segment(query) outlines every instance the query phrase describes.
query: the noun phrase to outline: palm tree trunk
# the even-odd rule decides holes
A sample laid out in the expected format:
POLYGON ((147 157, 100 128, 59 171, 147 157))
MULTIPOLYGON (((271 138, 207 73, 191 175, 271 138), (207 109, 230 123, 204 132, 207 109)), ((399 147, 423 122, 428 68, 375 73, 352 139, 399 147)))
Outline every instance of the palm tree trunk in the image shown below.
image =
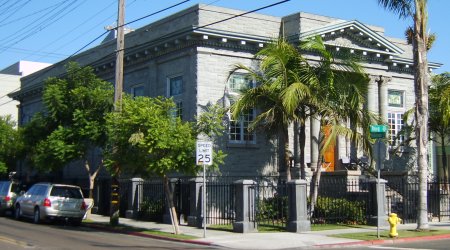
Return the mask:
POLYGON ((314 176, 314 180, 312 188, 311 196, 310 211, 310 216, 312 217, 314 212, 315 206, 317 203, 318 192, 320 183, 321 175, 322 157, 319 156, 319 158, 317 161, 317 166, 315 170, 314 176))
POLYGON ((285 128, 283 130, 283 135, 284 153, 284 161, 286 172, 286 180, 289 181, 291 180, 291 168, 290 163, 289 144, 289 137, 288 130, 289 129, 285 128))
POLYGON ((445 138, 445 134, 441 133, 441 146, 442 154, 441 159, 442 159, 443 177, 443 182, 445 190, 448 190, 449 181, 448 180, 448 173, 447 158, 446 153, 445 138))
POLYGON ((427 151, 428 149, 428 130, 427 126, 428 118, 428 92, 427 69, 428 71, 426 44, 426 18, 426 0, 416 0, 415 3, 414 28, 413 51, 415 66, 415 98, 416 102, 415 113, 416 124, 415 131, 417 150, 418 155, 417 159, 419 179, 419 196, 417 230, 426 230, 429 228, 427 206, 427 187, 428 165, 427 151))
POLYGON ((177 235, 181 233, 179 227, 178 223, 177 214, 173 201, 173 193, 170 187, 169 186, 169 180, 167 176, 164 176, 164 185, 166 197, 167 202, 171 218, 171 222, 174 229, 174 234, 178 234, 177 235))
POLYGON ((301 179, 306 179, 306 175, 305 156, 305 145, 306 133, 305 124, 302 122, 300 125, 299 140, 300 156, 299 154, 300 159, 301 177, 301 179))

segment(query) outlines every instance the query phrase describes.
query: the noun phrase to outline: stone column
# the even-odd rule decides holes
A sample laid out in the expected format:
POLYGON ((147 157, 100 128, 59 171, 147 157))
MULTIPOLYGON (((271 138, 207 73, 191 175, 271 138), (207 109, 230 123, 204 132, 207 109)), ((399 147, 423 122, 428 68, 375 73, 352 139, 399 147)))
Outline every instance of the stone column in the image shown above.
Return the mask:
POLYGON ((239 180, 234 182, 235 190, 235 209, 236 214, 235 221, 233 224, 233 232, 244 233, 257 232, 257 227, 255 219, 255 187, 256 183, 251 180, 239 180))
POLYGON ((310 220, 308 219, 307 208, 307 180, 292 180, 287 183, 288 187, 288 197, 289 215, 287 227, 287 231, 292 232, 298 233, 311 230, 310 220))
POLYGON ((310 117, 310 125, 311 127, 310 132, 311 144, 310 142, 311 158, 311 169, 315 169, 317 167, 317 163, 319 154, 319 146, 320 126, 320 120, 314 117, 310 117))
POLYGON ((370 209, 369 225, 377 226, 377 222, 379 226, 388 226, 387 218, 388 220, 387 212, 386 189, 386 185, 387 181, 381 178, 378 188, 377 185, 377 179, 370 179, 369 193, 370 197, 372 206, 370 209))
POLYGON ((144 180, 141 178, 132 178, 131 181, 130 185, 131 185, 128 191, 129 192, 128 197, 128 208, 126 211, 126 218, 137 218, 137 217, 141 202, 143 201, 143 184, 144 180))
POLYGON ((203 191, 202 184, 203 186, 203 178, 201 177, 196 177, 198 178, 193 178, 189 180, 190 196, 190 206, 188 218, 188 226, 201 227, 202 227, 202 219, 201 215, 202 203, 202 195, 201 195, 203 191))

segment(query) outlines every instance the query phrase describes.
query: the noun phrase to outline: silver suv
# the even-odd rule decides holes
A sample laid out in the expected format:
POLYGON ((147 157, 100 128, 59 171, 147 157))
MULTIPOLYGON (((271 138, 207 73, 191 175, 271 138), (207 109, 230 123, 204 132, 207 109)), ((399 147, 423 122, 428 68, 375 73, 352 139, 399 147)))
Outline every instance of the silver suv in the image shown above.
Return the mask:
POLYGON ((12 209, 17 196, 19 186, 16 182, 12 181, 0 181, 0 215, 2 215, 7 211, 12 209))
POLYGON ((80 187, 76 186, 60 184, 43 183, 39 183, 34 185, 24 194, 16 199, 14 217, 19 220, 22 217, 27 217, 32 218, 34 223, 38 223, 43 220, 48 219, 52 220, 57 219, 66 219, 74 225, 80 225, 85 214, 87 207, 80 187))

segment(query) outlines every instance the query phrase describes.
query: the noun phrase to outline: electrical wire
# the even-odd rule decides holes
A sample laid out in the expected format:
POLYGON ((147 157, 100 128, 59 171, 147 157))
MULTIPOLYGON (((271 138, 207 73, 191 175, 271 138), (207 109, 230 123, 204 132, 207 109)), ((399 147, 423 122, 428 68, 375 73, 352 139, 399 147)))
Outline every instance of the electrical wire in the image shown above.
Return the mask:
POLYGON ((56 6, 60 5, 62 3, 58 3, 47 7, 34 12, 24 16, 22 16, 13 20, 9 21, 8 23, 0 24, 0 27, 5 26, 14 22, 18 21, 22 21, 27 18, 35 15, 45 11, 56 6))
MULTIPOLYGON (((193 31, 226 21, 239 17, 252 13, 265 9, 279 5, 291 1, 289 0, 282 0, 269 5, 264 6, 253 10, 234 15, 230 17, 220 20, 211 23, 196 27, 192 29, 193 31)), ((160 41, 173 37, 176 37, 186 32, 187 31, 180 31, 182 32, 177 32, 161 37, 149 42, 149 43, 141 44, 126 48, 127 49, 138 49, 148 45, 150 43, 154 43, 160 41)), ((74 53, 67 58, 42 70, 40 75, 44 74, 68 60, 73 57, 77 53, 74 53)), ((95 67, 95 63, 98 63, 107 58, 115 55, 116 51, 106 55, 92 62, 89 66, 95 67)), ((26 89, 31 89, 42 82, 38 82, 36 83, 26 87, 26 89)), ((29 82, 32 82, 40 76, 36 75, 35 77, 30 79, 29 82)), ((63 73, 53 77, 60 77, 66 74, 63 73)), ((11 93, 21 89, 20 87, 15 90, 11 91, 11 93)))
MULTIPOLYGON (((31 0, 26 0, 28 1, 24 3, 13 10, 9 11, 11 12, 8 16, 1 20, 0 21, 1 24, 3 22, 15 14, 21 9, 26 6, 30 1, 31 3, 31 0)), ((18 3, 21 1, 16 2, 18 3)))
POLYGON ((70 3, 66 6, 62 12, 55 13, 55 14, 35 26, 37 29, 31 31, 27 34, 22 37, 17 41, 14 41, 7 45, 5 49, 1 50, 0 49, 0 54, 7 50, 7 48, 12 47, 13 45, 18 43, 30 37, 46 28, 55 23, 69 13, 73 11, 87 1, 88 0, 85 0, 79 4, 71 9, 67 8, 76 3, 76 1, 70 3))

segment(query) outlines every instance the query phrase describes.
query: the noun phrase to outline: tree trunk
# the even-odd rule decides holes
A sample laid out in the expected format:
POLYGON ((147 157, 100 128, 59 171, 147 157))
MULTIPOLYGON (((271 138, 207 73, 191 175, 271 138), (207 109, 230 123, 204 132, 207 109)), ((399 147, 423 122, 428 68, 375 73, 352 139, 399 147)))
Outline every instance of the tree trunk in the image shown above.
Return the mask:
POLYGON ((87 159, 84 159, 84 165, 86 170, 88 174, 89 180, 89 198, 93 199, 93 192, 95 183, 95 179, 103 165, 103 161, 100 163, 96 170, 92 173, 91 174, 91 169, 89 163, 87 159))
POLYGON ((447 155, 446 157, 445 135, 445 134, 442 133, 441 136, 441 146, 442 154, 441 159, 442 159, 443 177, 443 182, 445 190, 448 190, 449 185, 448 176, 447 155))
POLYGON ((283 131, 283 135, 284 153, 284 161, 286 172, 286 180, 289 181, 291 180, 291 168, 290 164, 289 145, 289 137, 288 130, 286 127, 283 131))
POLYGON ((417 230, 426 230, 429 228, 427 206, 427 187, 428 165, 428 158, 427 154, 428 146, 428 129, 427 125, 428 119, 428 91, 427 70, 428 70, 426 46, 426 23, 427 19, 426 12, 426 0, 416 0, 415 3, 414 28, 413 51, 415 71, 415 102, 416 100, 415 114, 416 124, 415 131, 417 150, 417 158, 419 181, 419 196, 417 230))
POLYGON ((322 161, 322 157, 319 156, 319 159, 317 160, 317 164, 314 175, 314 180, 312 188, 311 196, 310 211, 310 215, 312 218, 314 211, 315 207, 317 203, 318 192, 320 183, 321 175, 322 161))
POLYGON ((171 222, 174 230, 174 234, 178 234, 177 235, 181 233, 179 227, 177 216, 177 214, 173 201, 173 193, 170 187, 169 186, 169 180, 167 176, 164 176, 164 185, 166 196, 167 203, 169 210, 171 218, 171 222))
POLYGON ((306 179, 306 175, 305 156, 305 144, 306 134, 305 127, 306 127, 304 123, 301 123, 300 126, 299 140, 300 148, 300 156, 301 174, 301 179, 306 179))

